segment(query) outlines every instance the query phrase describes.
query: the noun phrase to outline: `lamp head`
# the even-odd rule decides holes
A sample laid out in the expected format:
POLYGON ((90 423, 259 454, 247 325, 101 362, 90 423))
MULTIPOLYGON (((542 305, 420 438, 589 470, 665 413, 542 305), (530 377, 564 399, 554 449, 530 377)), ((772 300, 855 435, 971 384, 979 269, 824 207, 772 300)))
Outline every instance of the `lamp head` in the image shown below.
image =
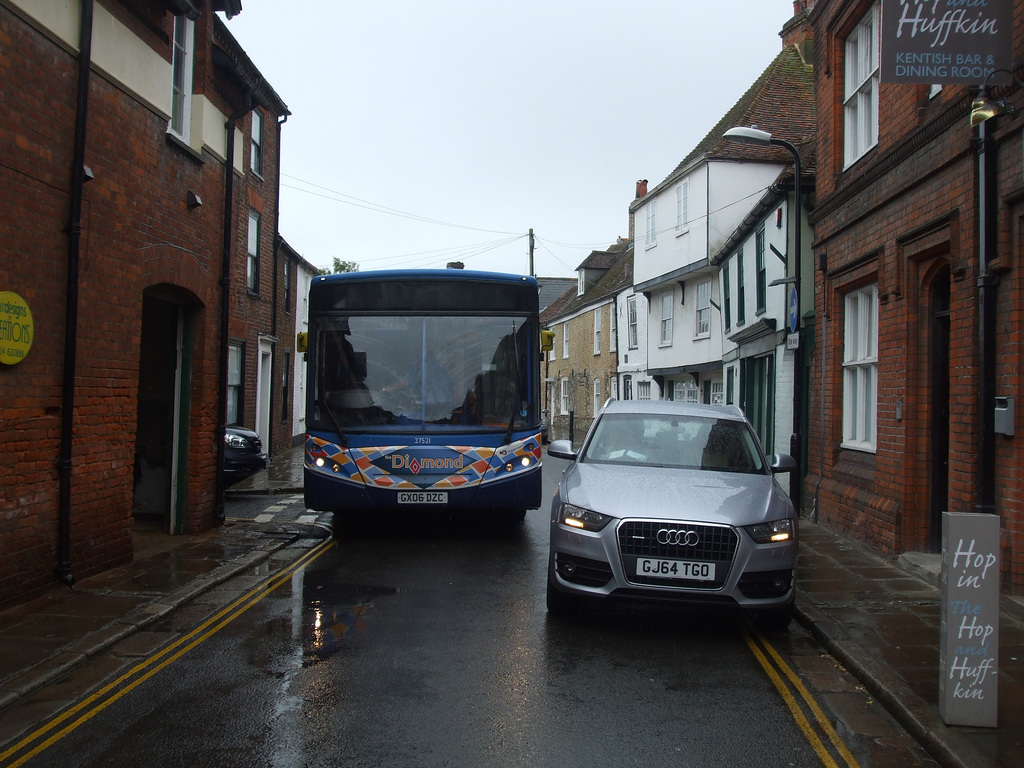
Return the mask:
POLYGON ((972 128, 982 123, 1007 111, 1008 103, 1003 99, 993 99, 989 97, 987 89, 983 87, 973 102, 970 117, 970 123, 972 128))
POLYGON ((972 128, 992 118, 1004 113, 1012 115, 1016 113, 1012 105, 1005 99, 991 99, 988 89, 990 80, 999 75, 1004 74, 1009 75, 1011 80, 1019 87, 1024 87, 1024 83, 1016 75, 1013 71, 1006 69, 995 69, 987 75, 972 105, 970 119, 970 124, 972 128))
POLYGON ((728 129, 722 136, 729 141, 745 144, 768 145, 771 143, 771 133, 759 129, 755 127, 745 127, 739 126, 728 129))

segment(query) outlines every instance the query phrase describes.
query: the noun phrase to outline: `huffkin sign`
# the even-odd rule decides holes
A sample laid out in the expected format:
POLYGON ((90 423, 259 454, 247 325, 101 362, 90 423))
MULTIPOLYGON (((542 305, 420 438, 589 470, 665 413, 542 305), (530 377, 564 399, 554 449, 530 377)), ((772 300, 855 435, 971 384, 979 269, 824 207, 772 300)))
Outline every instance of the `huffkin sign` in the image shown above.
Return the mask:
MULTIPOLYGON (((1014 0, 883 0, 881 18, 881 81, 888 83, 908 83, 981 85, 996 70, 1012 68, 1012 44, 1014 0)), ((1009 74, 1000 73, 992 76, 991 84, 1009 83, 1009 74)))
POLYGON ((19 363, 25 358, 31 348, 34 335, 34 327, 32 315, 27 303, 20 295, 9 291, 0 291, 0 363, 11 365, 19 363))

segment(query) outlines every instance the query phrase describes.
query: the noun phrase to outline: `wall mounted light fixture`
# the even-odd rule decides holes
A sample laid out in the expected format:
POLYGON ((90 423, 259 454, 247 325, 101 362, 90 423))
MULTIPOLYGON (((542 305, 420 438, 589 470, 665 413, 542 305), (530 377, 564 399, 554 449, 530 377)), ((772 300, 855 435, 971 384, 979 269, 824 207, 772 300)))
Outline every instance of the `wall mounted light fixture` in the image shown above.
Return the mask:
POLYGON ((1001 73, 1010 74, 1016 84, 1024 88, 1024 84, 1012 71, 1005 69, 996 69, 987 76, 972 104, 970 116, 970 126, 974 127, 996 116, 1003 114, 1015 114, 1016 110, 1013 106, 1005 97, 996 99, 989 95, 989 81, 994 74, 1001 73))

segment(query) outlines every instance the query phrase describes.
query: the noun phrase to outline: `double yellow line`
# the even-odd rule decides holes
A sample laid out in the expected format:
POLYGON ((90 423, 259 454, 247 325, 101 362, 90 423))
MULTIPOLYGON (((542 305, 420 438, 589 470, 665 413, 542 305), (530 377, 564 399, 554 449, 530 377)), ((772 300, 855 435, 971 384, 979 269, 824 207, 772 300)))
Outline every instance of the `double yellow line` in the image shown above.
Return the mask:
POLYGON ((826 768, 860 768, 857 760, 836 732, 818 704, 800 679, 763 635, 751 632, 744 626, 742 634, 749 648, 784 700, 796 723, 826 768), (826 738, 833 748, 832 751, 825 742, 826 738))
POLYGON ((314 561, 337 544, 331 539, 322 542, 284 569, 231 603, 184 636, 171 643, 118 678, 29 734, 0 754, 0 767, 5 768, 16 768, 47 749, 100 712, 216 633, 291 578, 293 574, 314 561), (3 762, 19 754, 11 763, 3 762))

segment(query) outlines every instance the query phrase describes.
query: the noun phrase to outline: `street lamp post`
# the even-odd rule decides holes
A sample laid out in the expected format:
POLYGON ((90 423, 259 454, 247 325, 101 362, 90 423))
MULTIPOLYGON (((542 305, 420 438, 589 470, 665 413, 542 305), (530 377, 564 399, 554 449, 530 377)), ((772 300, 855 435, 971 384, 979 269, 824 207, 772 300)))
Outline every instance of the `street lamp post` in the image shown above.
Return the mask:
MULTIPOLYGON (((751 127, 734 127, 724 132, 724 138, 739 143, 763 146, 777 146, 785 148, 792 155, 794 162, 794 254, 792 260, 794 282, 789 304, 795 304, 795 309, 790 309, 790 332, 799 334, 800 320, 801 247, 802 216, 801 159, 796 146, 785 140, 773 137, 770 132, 751 127)), ((801 400, 800 396, 802 372, 801 359, 802 352, 799 340, 794 353, 793 411, 793 424, 790 445, 790 453, 798 465, 791 475, 790 486, 790 497, 798 512, 801 505, 802 492, 801 483, 800 418, 801 400)))
POLYGON ((989 94, 989 81, 999 73, 1009 74, 1018 87, 1024 87, 1024 82, 1011 70, 996 69, 987 76, 972 105, 970 125, 977 128, 978 188, 978 244, 979 258, 978 297, 979 411, 978 472, 979 476, 977 512, 991 514, 996 513, 995 478, 995 416, 996 350, 995 337, 997 324, 996 307, 996 294, 999 278, 992 270, 991 263, 997 256, 998 214, 997 147, 994 135, 996 118, 1003 114, 1016 114, 1016 109, 1006 98, 994 99, 989 94))

